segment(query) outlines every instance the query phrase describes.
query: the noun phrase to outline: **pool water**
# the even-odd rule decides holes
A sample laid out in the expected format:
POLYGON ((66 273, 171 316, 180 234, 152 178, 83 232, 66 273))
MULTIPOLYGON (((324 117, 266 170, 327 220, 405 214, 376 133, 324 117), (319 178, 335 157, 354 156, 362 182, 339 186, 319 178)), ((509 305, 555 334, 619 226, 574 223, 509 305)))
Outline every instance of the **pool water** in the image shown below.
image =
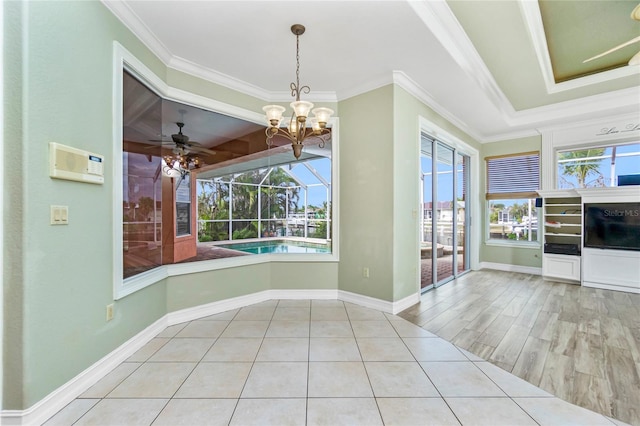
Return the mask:
POLYGON ((282 242, 267 241, 263 242, 240 243, 220 245, 217 247, 220 247, 256 254, 287 253, 331 253, 330 247, 318 244, 299 242, 282 242))

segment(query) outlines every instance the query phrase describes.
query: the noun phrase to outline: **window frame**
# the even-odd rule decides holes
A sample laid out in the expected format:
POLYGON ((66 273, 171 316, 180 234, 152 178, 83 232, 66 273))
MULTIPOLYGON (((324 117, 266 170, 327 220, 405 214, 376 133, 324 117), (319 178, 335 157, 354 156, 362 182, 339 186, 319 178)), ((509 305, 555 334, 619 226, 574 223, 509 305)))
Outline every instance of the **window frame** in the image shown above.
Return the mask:
POLYGON ((254 256, 243 256, 203 261, 163 265, 123 280, 123 224, 122 219, 123 181, 122 142, 123 130, 123 70, 128 72, 164 99, 183 103, 256 123, 263 124, 264 118, 262 114, 169 86, 152 71, 118 42, 113 41, 112 106, 113 163, 112 172, 112 217, 113 237, 112 241, 113 299, 117 300, 172 276, 272 262, 291 262, 334 263, 339 261, 339 136, 339 117, 332 117, 328 125, 332 128, 331 179, 332 225, 332 252, 323 254, 291 254, 283 253, 254 256))
MULTIPOLYGON (((602 149, 606 151, 606 149, 631 145, 640 145, 640 137, 636 138, 638 139, 598 144, 580 145, 574 146, 558 147, 554 149, 555 175, 554 188, 560 190, 570 190, 592 188, 611 188, 620 186, 616 183, 615 185, 593 186, 566 188, 560 188, 560 177, 559 173, 560 165, 560 154, 567 152, 575 152, 602 149)), ((634 152, 632 156, 640 156, 640 150, 634 152)), ((634 174, 640 174, 640 166, 634 174)), ((630 155, 623 154, 619 157, 625 157, 630 155)), ((606 156, 601 159, 607 158, 606 156)))
POLYGON ((485 245, 506 246, 528 248, 539 248, 541 245, 540 224, 539 219, 536 231, 536 239, 531 241, 527 240, 516 240, 491 238, 491 210, 490 205, 497 200, 507 200, 513 201, 528 200, 532 200, 532 209, 529 213, 535 212, 537 220, 540 216, 539 208, 535 207, 535 198, 538 198, 538 191, 540 190, 542 177, 541 170, 541 155, 540 151, 529 151, 525 152, 498 155, 485 157, 485 215, 486 219, 485 234, 485 245), (538 189, 534 190, 505 192, 489 192, 489 188, 491 184, 489 162, 492 160, 498 160, 517 157, 531 157, 536 155, 538 161, 537 172, 537 185, 538 189))
POLYGON ((542 191, 557 191, 557 173, 558 165, 556 160, 558 151, 585 149, 606 145, 614 145, 631 143, 640 140, 640 125, 637 114, 631 114, 609 116, 596 120, 578 123, 571 127, 552 127, 545 129, 541 129, 542 141, 541 151, 542 191))

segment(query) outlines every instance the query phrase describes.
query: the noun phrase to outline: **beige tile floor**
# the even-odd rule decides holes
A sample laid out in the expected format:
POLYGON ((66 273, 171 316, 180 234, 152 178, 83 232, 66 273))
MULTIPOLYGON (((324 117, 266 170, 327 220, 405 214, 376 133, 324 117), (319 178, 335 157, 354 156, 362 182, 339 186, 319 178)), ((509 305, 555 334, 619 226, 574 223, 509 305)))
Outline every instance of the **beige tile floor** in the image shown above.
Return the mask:
POLYGON ((274 300, 169 327, 49 420, 46 425, 341 425, 561 425, 612 425, 620 423, 557 398, 399 317, 340 301, 316 300, 274 300))

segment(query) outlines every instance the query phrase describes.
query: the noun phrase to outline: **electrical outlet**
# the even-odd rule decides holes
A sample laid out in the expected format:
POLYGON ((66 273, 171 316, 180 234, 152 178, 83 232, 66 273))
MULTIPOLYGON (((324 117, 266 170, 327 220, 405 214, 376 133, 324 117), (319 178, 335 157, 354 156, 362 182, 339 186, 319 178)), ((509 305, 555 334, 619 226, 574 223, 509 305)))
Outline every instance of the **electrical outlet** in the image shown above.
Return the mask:
POLYGON ((362 273, 363 277, 365 278, 369 278, 370 274, 369 268, 368 267, 364 267, 362 273))
POLYGON ((114 305, 113 303, 106 306, 106 320, 109 321, 113 319, 114 313, 114 305))

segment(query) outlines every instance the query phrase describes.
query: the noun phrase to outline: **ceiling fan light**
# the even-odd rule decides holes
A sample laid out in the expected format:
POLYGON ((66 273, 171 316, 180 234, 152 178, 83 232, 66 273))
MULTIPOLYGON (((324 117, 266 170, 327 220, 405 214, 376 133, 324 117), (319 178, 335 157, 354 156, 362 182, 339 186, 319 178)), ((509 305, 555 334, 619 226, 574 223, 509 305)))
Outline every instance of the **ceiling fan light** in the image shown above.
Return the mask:
POLYGON ((298 119, 302 117, 306 118, 313 107, 313 103, 306 101, 294 101, 289 105, 293 108, 295 115, 298 119))

